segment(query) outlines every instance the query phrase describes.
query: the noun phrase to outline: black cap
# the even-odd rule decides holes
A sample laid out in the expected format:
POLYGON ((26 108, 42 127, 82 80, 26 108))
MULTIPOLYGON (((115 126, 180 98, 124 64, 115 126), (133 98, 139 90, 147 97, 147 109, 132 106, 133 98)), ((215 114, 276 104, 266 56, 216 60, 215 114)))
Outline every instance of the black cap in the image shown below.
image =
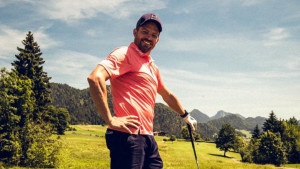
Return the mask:
POLYGON ((144 24, 149 21, 153 21, 155 24, 156 22, 156 24, 158 28, 160 33, 162 30, 161 21, 159 17, 156 14, 152 13, 148 13, 143 15, 142 15, 140 19, 138 21, 136 25, 136 29, 143 25, 144 24))

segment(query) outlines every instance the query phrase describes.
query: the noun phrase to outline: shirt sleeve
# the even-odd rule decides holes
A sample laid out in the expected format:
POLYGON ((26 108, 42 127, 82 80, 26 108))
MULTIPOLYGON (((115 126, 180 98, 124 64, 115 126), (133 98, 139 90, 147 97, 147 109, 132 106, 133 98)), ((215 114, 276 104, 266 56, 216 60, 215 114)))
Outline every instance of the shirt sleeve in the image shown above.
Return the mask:
POLYGON ((131 67, 131 66, 128 61, 128 58, 126 57, 127 51, 128 48, 124 47, 120 47, 122 48, 118 48, 113 51, 103 60, 98 64, 102 65, 104 67, 110 76, 111 79, 117 78, 117 77, 122 75, 130 71, 131 67))

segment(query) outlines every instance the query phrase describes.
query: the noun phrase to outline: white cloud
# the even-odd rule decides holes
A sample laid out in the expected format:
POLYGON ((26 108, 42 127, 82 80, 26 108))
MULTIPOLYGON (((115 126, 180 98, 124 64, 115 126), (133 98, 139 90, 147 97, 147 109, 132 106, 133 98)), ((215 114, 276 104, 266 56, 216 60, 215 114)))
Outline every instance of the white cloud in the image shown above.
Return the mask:
POLYGON ((269 33, 265 34, 266 37, 270 40, 282 40, 287 38, 290 37, 290 33, 284 28, 274 28, 272 29, 271 29, 269 33))
POLYGON ((240 37, 237 35, 216 35, 209 37, 205 36, 195 39, 175 39, 171 37, 167 37, 167 42, 161 42, 163 46, 161 49, 175 51, 181 51, 201 53, 210 55, 211 54, 222 56, 242 57, 249 57, 255 54, 256 55, 257 50, 262 50, 262 42, 258 40, 248 39, 244 37, 240 37))
POLYGON ((64 50, 60 50, 55 53, 51 54, 51 57, 48 57, 46 62, 45 69, 49 74, 49 75, 53 77, 52 81, 55 82, 62 83, 66 83, 74 87, 82 89, 87 87, 87 80, 86 80, 88 76, 96 66, 98 62, 102 59, 88 54, 72 51, 64 50))
POLYGON ((7 26, 0 24, 0 58, 5 59, 9 58, 13 56, 14 56, 15 52, 17 52, 16 48, 21 45, 21 41, 25 38, 26 33, 15 29, 13 29, 7 26))
MULTIPOLYGON (((289 33, 284 29, 275 29, 269 32, 267 39, 261 39, 260 35, 254 36, 259 33, 251 32, 246 32, 243 34, 225 34, 219 33, 205 35, 193 38, 175 38, 169 35, 160 41, 159 48, 161 50, 176 52, 183 52, 190 56, 192 60, 188 58, 183 61, 189 64, 192 62, 197 62, 190 65, 195 65, 202 61, 198 67, 210 67, 210 64, 215 64, 211 61, 206 63, 206 57, 220 58, 220 60, 225 59, 227 63, 232 63, 236 68, 240 69, 241 64, 245 64, 246 67, 262 69, 266 71, 281 70, 288 71, 293 69, 297 69, 298 59, 289 56, 299 56, 300 50, 298 41, 293 39, 283 39, 288 37, 289 33), (276 43, 276 47, 270 45, 266 46, 266 42, 275 46, 276 43), (195 55, 199 55, 199 59, 195 59, 195 55), (271 39, 277 39, 275 40, 269 40, 271 39)), ((216 60, 215 62, 221 66, 220 61, 216 60)))
MULTIPOLYGON (((19 53, 18 52, 15 48, 19 47, 23 48, 24 47, 22 43, 21 43, 26 37, 27 32, 14 29, 5 25, 0 25, 0 58, 5 59, 9 58, 15 54, 19 53)), ((36 30, 37 31, 33 30, 32 32, 36 42, 37 42, 42 49, 47 49, 57 45, 61 44, 61 42, 56 41, 51 38, 50 36, 45 33, 46 27, 41 27, 36 30)))
POLYGON ((57 41, 54 39, 53 39, 47 34, 44 32, 50 27, 42 27, 44 26, 41 27, 37 30, 32 32, 34 35, 35 41, 37 41, 37 42, 42 49, 48 49, 55 46, 62 45, 62 42, 58 41, 57 41))
MULTIPOLYGON (((278 80, 295 79, 300 79, 300 72, 292 72, 270 71, 265 71, 257 72, 259 71, 245 72, 221 72, 217 71, 211 72, 209 71, 201 74, 185 70, 172 69, 160 68, 164 78, 165 77, 174 83, 174 79, 169 79, 169 77, 175 77, 176 81, 180 74, 182 82, 188 81, 193 82, 198 82, 199 84, 216 86, 215 85, 219 85, 233 87, 239 87, 243 86, 248 87, 248 86, 257 87, 263 84, 265 85, 278 83, 277 79, 278 80)), ((174 84, 178 84, 177 82, 174 84)))
POLYGON ((287 29, 283 28, 272 28, 269 32, 263 35, 266 39, 266 42, 263 44, 266 46, 272 46, 278 44, 278 42, 279 42, 290 37, 291 36, 287 29))
POLYGON ((92 37, 96 37, 97 35, 97 31, 93 30, 89 29, 91 30, 87 30, 86 33, 88 35, 92 37))
MULTIPOLYGON (((216 72, 212 74, 207 73, 197 74, 197 73, 184 70, 167 69, 161 68, 161 71, 163 79, 168 88, 177 95, 183 106, 187 109, 191 110, 196 108, 209 115, 210 116, 214 115, 219 110, 223 110, 235 113, 240 113, 246 117, 265 116, 266 118, 272 109, 275 113, 285 111, 281 116, 281 118, 289 118, 291 114, 296 114, 300 107, 298 103, 300 91, 299 85, 295 84, 291 84, 285 80, 290 79, 299 78, 300 74, 289 76, 291 75, 277 72, 260 72, 238 73, 234 73, 216 72), (278 82, 274 77, 282 80, 278 82), (288 79, 282 79, 282 77, 286 78, 288 79)), ((162 102, 161 98, 158 96, 158 102, 162 102)), ((297 118, 300 118, 299 114, 297 118)))
POLYGON ((150 1, 144 0, 140 1, 120 0, 109 1, 105 0, 88 0, 84 1, 80 0, 63 0, 65 1, 57 0, 44 0, 42 1, 34 2, 34 5, 38 5, 40 13, 44 14, 51 19, 61 20, 69 23, 76 21, 80 19, 91 18, 95 17, 100 13, 116 18, 126 18, 133 14, 133 13, 138 12, 158 9, 165 8, 166 4, 161 0, 156 0, 150 1))

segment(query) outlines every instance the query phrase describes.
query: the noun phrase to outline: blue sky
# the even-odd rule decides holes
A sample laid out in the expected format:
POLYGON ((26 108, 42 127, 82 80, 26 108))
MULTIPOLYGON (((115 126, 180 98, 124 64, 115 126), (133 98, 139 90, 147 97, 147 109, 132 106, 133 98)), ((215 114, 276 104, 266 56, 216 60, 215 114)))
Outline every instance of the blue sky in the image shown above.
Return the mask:
MULTIPOLYGON (((207 1, 199 0, 191 0, 187 1, 177 0, 50 0, 0 0, 0 67, 11 68, 10 63, 15 59, 14 55, 18 53, 16 47, 23 47, 21 41, 25 39, 27 31, 32 31, 36 40, 40 46, 45 61, 44 68, 52 78, 51 82, 65 83, 76 88, 84 89, 88 87, 86 78, 99 62, 109 54, 116 47, 129 45, 133 40, 132 31, 137 21, 142 14, 149 12, 156 12, 163 22, 163 31, 160 36, 160 40, 151 55, 160 69, 164 82, 171 91, 176 94, 185 109, 189 111, 197 109, 210 116, 221 110, 233 113, 238 113, 246 117, 254 117, 259 116, 268 117, 269 113, 273 110, 278 117, 286 119, 294 116, 299 120, 300 114, 300 0, 211 0, 207 1)), ((163 102, 159 95, 156 102, 163 102)))

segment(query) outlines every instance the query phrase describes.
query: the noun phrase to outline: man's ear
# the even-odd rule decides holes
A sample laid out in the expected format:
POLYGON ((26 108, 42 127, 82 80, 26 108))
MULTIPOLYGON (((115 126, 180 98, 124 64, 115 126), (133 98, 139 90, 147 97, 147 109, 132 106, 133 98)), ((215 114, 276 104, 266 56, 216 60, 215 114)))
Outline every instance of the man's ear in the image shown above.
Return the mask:
POLYGON ((135 29, 137 28, 133 29, 133 34, 135 38, 137 35, 137 29, 135 29))

